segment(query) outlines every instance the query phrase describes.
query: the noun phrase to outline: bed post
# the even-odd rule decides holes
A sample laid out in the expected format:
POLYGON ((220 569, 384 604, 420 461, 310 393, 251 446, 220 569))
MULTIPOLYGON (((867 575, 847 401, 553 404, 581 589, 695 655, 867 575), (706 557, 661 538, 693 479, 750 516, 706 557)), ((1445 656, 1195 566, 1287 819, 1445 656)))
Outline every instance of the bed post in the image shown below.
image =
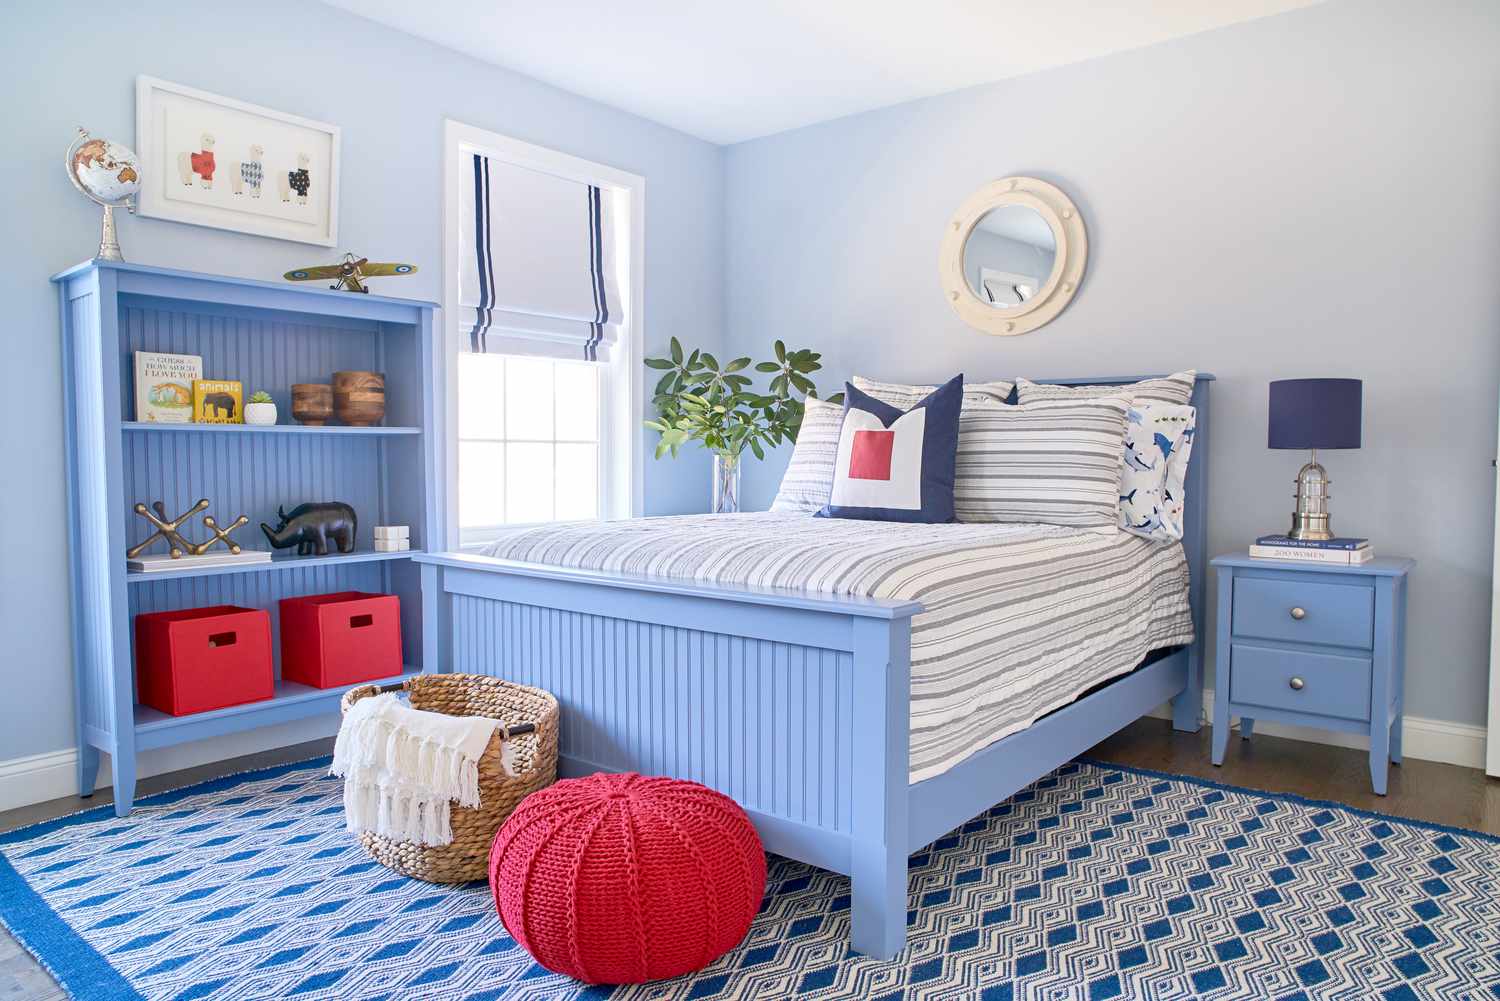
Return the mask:
POLYGON ((1188 679, 1186 688, 1172 700, 1173 726, 1179 731, 1196 732, 1201 728, 1203 712, 1204 666, 1206 608, 1208 480, 1211 375, 1198 374, 1190 402, 1197 410, 1195 435, 1187 475, 1183 544, 1190 574, 1189 596, 1195 641, 1187 648, 1188 679))
POLYGON ((851 946, 855 951, 874 958, 890 959, 905 946, 908 878, 908 805, 910 730, 910 617, 890 619, 862 618, 853 619, 853 775, 850 859, 851 897, 851 946))
POLYGON ((444 591, 444 567, 425 562, 421 565, 422 589, 422 634, 421 667, 424 674, 453 672, 452 646, 455 636, 451 613, 452 597, 444 591))

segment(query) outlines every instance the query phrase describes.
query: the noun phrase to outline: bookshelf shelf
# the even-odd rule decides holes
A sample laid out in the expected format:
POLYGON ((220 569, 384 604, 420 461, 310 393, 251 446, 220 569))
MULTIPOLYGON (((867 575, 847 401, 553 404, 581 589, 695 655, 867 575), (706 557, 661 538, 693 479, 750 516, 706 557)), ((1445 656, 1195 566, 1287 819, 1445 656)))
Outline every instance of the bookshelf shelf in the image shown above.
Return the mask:
MULTIPOLYGON (((402 660, 409 674, 436 667, 436 638, 424 635, 421 615, 423 570, 410 559, 421 549, 397 553, 374 552, 373 527, 384 524, 409 524, 414 548, 439 537, 440 403, 432 303, 341 293, 116 262, 92 261, 56 275, 62 318, 74 663, 81 795, 92 793, 103 751, 109 753, 117 813, 128 814, 134 797, 137 752, 323 714, 336 717, 341 690, 318 690, 280 680, 277 605, 283 598, 345 590, 389 592, 401 598, 402 660), (138 614, 226 603, 271 611, 277 680, 273 699, 185 717, 170 717, 136 703, 133 621, 138 614), (328 381, 335 370, 385 372, 388 427, 168 424, 135 422, 134 353, 196 354, 207 378, 240 381, 246 393, 265 390, 288 416, 292 384, 328 381), (279 553, 268 562, 129 572, 124 551, 151 531, 132 507, 159 500, 172 512, 186 511, 201 497, 222 524, 244 513, 250 521, 235 537, 246 548, 264 548, 257 524, 277 522, 277 510, 306 502, 341 501, 354 507, 359 520, 354 552, 317 557, 279 553)), ((182 529, 191 540, 208 536, 195 516, 182 529)))
POLYGON ((140 704, 134 706, 134 726, 138 751, 190 740, 202 739, 263 725, 261 718, 266 711, 276 711, 284 721, 336 710, 344 693, 361 685, 393 683, 420 674, 420 668, 409 666, 400 675, 325 689, 320 689, 294 682, 277 681, 271 699, 185 716, 173 716, 140 704))
POLYGON ((275 555, 270 561, 264 562, 211 566, 195 566, 157 571, 127 571, 126 580, 131 585, 157 581, 238 574, 295 571, 324 567, 336 567, 361 563, 407 560, 418 551, 380 552, 369 550, 319 557, 315 556, 275 555))
POLYGON ((376 426, 372 427, 338 426, 310 426, 281 424, 266 426, 242 424, 222 424, 192 423, 178 424, 125 421, 120 424, 124 431, 177 434, 253 434, 289 435, 370 436, 378 437, 422 434, 423 428, 408 426, 376 426))

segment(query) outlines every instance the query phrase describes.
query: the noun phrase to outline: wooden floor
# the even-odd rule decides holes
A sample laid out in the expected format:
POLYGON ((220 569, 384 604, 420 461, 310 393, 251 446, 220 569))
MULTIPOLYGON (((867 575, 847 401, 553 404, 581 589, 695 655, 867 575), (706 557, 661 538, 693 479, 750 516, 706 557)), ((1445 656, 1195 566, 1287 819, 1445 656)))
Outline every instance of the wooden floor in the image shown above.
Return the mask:
MULTIPOLYGON (((1354 807, 1500 835, 1500 781, 1489 780, 1478 770, 1412 759, 1391 770, 1388 797, 1379 797, 1370 792, 1367 757, 1363 752, 1258 735, 1251 741, 1232 740, 1224 766, 1216 768, 1209 763, 1209 727, 1196 734, 1177 733, 1166 720, 1142 719, 1091 750, 1087 756, 1102 761, 1197 777, 1264 791, 1292 793, 1313 799, 1336 801, 1354 807)), ((329 739, 142 780, 137 797, 236 772, 328 754, 333 744, 329 739)), ((6 932, 0 929, 0 1001, 60 1001, 67 996, 6 932)), ((112 802, 106 791, 87 801, 72 797, 0 813, 0 832, 112 802)))

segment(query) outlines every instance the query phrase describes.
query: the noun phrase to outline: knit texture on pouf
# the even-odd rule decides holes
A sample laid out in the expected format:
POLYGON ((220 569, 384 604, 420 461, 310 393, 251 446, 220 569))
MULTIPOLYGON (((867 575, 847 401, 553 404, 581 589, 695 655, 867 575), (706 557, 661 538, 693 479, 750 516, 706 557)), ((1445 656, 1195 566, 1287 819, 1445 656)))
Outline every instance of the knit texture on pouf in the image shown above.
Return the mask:
POLYGON ((744 811, 731 799, 698 783, 636 774, 599 774, 559 782, 524 799, 497 834, 490 855, 490 884, 505 929, 544 967, 592 984, 621 984, 673 977, 701 969, 742 941, 762 901, 767 865, 760 840, 744 811))

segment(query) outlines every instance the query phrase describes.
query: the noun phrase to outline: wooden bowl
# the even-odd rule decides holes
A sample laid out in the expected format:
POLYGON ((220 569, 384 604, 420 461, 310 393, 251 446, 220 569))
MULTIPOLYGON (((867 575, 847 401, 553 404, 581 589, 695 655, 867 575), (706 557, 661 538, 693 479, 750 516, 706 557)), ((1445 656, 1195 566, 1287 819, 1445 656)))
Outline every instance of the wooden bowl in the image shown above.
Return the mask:
POLYGON ((303 425, 322 426, 334 412, 332 386, 325 384, 293 384, 291 388, 292 408, 292 416, 303 425))
POLYGON ((332 387, 335 411, 340 421, 351 426, 372 426, 383 419, 385 411, 384 377, 381 373, 366 371, 340 371, 333 374, 332 387))

